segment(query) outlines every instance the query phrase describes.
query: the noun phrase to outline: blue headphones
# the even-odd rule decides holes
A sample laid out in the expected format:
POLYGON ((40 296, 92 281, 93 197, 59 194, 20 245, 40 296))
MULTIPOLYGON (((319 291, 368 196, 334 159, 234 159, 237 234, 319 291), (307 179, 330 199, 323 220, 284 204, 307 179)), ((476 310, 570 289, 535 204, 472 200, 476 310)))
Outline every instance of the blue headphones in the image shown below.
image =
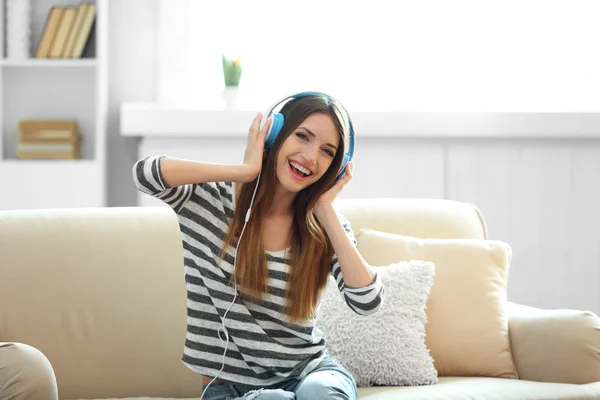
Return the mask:
MULTIPOLYGON (((308 96, 323 96, 331 99, 335 99, 333 97, 320 92, 310 91, 298 93, 290 96, 287 96, 273 104, 264 114, 259 125, 259 131, 271 116, 273 119, 270 127, 265 137, 265 143, 264 147, 268 149, 272 147, 284 124, 284 116, 278 112, 273 112, 278 105, 283 105, 290 100, 308 96)), ((354 151, 354 134, 353 125, 349 114, 342 104, 342 107, 349 121, 349 143, 348 150, 343 159, 340 170, 336 178, 336 181, 343 177, 345 173, 344 171, 347 163, 353 159, 354 151)))

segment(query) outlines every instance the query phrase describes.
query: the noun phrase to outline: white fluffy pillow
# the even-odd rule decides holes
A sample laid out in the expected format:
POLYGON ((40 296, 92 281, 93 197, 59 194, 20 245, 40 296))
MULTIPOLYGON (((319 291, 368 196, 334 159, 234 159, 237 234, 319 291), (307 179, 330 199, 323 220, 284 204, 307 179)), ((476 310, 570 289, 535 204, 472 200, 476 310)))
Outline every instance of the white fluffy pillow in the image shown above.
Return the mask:
POLYGON ((427 321, 425 306, 434 281, 435 267, 432 262, 417 260, 399 262, 386 266, 375 267, 384 285, 385 295, 383 304, 379 311, 369 316, 362 316, 355 313, 344 302, 333 277, 329 278, 327 286, 322 295, 318 314, 317 325, 325 334, 327 350, 354 376, 358 387, 362 387, 375 385, 398 386, 428 385, 437 383, 437 371, 425 343, 425 325, 427 321))

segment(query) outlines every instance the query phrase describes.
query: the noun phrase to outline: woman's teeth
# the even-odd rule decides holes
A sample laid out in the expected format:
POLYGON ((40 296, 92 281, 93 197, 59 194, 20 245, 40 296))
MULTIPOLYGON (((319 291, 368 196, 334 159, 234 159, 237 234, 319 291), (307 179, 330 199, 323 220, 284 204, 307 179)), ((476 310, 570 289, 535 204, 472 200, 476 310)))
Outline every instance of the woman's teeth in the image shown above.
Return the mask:
POLYGON ((294 162, 291 162, 289 163, 291 167, 299 172, 302 176, 306 177, 312 174, 311 173, 311 172, 305 168, 298 164, 294 162))

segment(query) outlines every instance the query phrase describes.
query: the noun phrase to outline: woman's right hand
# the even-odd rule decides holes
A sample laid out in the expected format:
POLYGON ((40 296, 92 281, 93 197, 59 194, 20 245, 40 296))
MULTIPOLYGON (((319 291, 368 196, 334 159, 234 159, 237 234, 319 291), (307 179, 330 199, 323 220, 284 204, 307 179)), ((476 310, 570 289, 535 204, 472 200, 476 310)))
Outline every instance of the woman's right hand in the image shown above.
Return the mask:
POLYGON ((259 112, 253 121, 250 127, 244 159, 244 164, 247 165, 250 170, 250 177, 249 182, 254 180, 261 171, 264 151, 265 136, 272 123, 272 118, 269 118, 265 123, 262 129, 258 130, 263 114, 259 112))

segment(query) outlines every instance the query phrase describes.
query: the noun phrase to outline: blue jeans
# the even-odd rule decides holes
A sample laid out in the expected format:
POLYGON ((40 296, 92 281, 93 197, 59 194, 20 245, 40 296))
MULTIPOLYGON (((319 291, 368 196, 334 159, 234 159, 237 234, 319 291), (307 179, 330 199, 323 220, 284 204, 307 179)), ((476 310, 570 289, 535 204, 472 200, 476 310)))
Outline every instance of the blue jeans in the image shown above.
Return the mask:
POLYGON ((214 381, 208 388, 202 400, 232 400, 236 399, 253 400, 321 400, 330 399, 357 400, 357 387, 353 376, 334 358, 328 354, 317 367, 303 379, 291 378, 279 384, 277 388, 259 389, 245 385, 226 381, 214 381))

